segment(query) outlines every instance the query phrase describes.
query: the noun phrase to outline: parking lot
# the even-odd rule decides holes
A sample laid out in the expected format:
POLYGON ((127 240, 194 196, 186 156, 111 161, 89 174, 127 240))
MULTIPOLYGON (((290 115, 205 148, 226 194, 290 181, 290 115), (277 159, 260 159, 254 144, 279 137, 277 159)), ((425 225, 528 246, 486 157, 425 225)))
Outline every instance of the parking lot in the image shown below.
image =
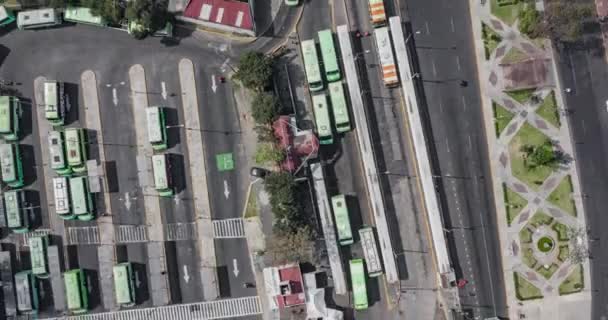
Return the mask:
MULTIPOLYGON (((241 216, 248 179, 240 137, 239 113, 232 97, 231 84, 212 80, 226 72, 226 56, 216 54, 216 49, 183 40, 178 47, 165 46, 158 38, 136 41, 120 31, 84 26, 74 26, 65 28, 36 31, 14 31, 0 38, 0 78, 20 83, 15 87, 25 101, 21 120, 24 170, 29 203, 40 211, 39 231, 52 233, 52 244, 64 245, 64 269, 84 268, 89 282, 91 310, 95 312, 117 310, 112 306, 113 292, 103 288, 107 278, 105 264, 112 263, 99 256, 109 231, 115 242, 114 262, 131 261, 135 266, 139 308, 161 305, 155 297, 163 287, 155 278, 168 280, 168 303, 190 303, 216 299, 218 296, 206 296, 201 277, 201 249, 212 244, 201 243, 197 235, 197 219, 201 219, 201 212, 195 206, 198 194, 194 195, 187 133, 192 131, 202 136, 205 153, 208 194, 211 219, 237 218, 241 216), (49 157, 44 138, 48 130, 37 117, 41 102, 37 101, 36 80, 40 77, 65 82, 69 105, 67 127, 84 127, 89 129, 89 158, 97 160, 100 165, 101 180, 106 190, 96 196, 98 219, 89 222, 75 221, 58 222, 45 190, 52 173, 44 159, 49 157), (136 110, 133 104, 135 95, 145 95, 149 106, 165 106, 172 180, 175 196, 168 198, 158 196, 153 190, 153 182, 145 178, 150 169, 140 138, 147 128, 136 125, 146 115, 136 110), (177 65, 184 58, 193 61, 200 127, 186 127, 186 119, 193 114, 184 111, 184 94, 177 65), (158 269, 151 270, 150 261, 155 260, 154 235, 148 231, 155 227, 161 228, 167 241, 161 241, 165 264, 161 261, 158 269), (91 74, 95 75, 98 111, 85 101, 82 80, 91 74), (133 90, 132 68, 140 65, 145 74, 145 92, 133 90), (149 203, 158 203, 162 226, 150 226, 149 203), (223 167, 217 160, 217 154, 231 154, 234 165, 223 167), (98 114, 101 131, 91 130, 90 123, 98 114)), ((255 296, 255 289, 243 288, 243 282, 253 282, 247 248, 244 239, 215 240, 219 279, 219 296, 224 297, 255 296)), ((57 293, 46 291, 42 315, 56 315, 48 295, 57 293)), ((26 248, 21 248, 18 269, 27 269, 29 263, 26 248)), ((19 237, 7 236, 2 242, 21 241, 19 237)))

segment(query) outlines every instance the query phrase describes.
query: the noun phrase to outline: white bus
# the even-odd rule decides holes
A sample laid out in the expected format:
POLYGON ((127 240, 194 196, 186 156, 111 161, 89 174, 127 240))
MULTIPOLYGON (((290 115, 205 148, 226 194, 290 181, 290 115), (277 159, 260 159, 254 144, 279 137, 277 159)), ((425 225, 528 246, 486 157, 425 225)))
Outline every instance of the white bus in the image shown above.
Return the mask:
POLYGON ((54 177, 53 182, 54 198, 55 210, 57 214, 61 218, 67 220, 73 220, 76 216, 71 212, 70 205, 68 178, 66 177, 54 177))
POLYGON ((173 195, 173 191, 171 187, 170 165, 166 154, 162 154, 158 155, 153 155, 152 157, 155 188, 158 192, 160 196, 169 197, 173 195))
POLYGON ((48 133, 49 151, 50 156, 51 168, 54 170, 60 175, 66 176, 72 173, 71 167, 67 164, 66 160, 65 147, 63 139, 63 134, 59 131, 51 131, 48 133))
POLYGON ((399 79, 397 74, 397 70, 394 58, 392 47, 392 43, 390 38, 389 31, 388 27, 382 27, 374 30, 375 39, 379 57, 380 63, 382 67, 382 75, 385 86, 395 86, 399 84, 399 79))
POLYGON ((65 102, 64 87, 63 83, 55 81, 46 81, 44 84, 45 112, 45 116, 48 121, 54 126, 61 126, 64 124, 65 108, 65 102))
POLYGON ((371 227, 366 227, 359 230, 359 234, 362 247, 365 259, 365 263, 369 277, 374 277, 379 276, 383 272, 382 266, 381 259, 378 252, 375 238, 374 231, 371 227))
POLYGON ((165 113, 163 107, 146 107, 147 120, 148 134, 148 139, 151 144, 153 149, 158 151, 163 150, 167 148, 167 139, 165 121, 165 113))
POLYGON ((46 8, 42 9, 22 11, 17 14, 17 25, 19 29, 28 29, 43 28, 58 25, 62 23, 61 16, 55 9, 51 8, 46 8))

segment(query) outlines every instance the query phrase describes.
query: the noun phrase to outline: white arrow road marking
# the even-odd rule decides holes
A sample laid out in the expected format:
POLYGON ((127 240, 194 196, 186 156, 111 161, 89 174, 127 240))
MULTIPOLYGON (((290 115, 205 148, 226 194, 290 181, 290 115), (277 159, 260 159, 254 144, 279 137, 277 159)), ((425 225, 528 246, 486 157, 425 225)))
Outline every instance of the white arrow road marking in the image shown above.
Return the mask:
POLYGON ((225 179, 224 182, 224 194, 226 199, 228 199, 230 194, 229 185, 228 187, 228 183, 225 179))
POLYGON ((137 272, 135 272, 135 277, 136 287, 139 288, 141 287, 141 281, 139 277, 139 273, 137 272))
POLYGON ((113 101, 114 105, 117 106, 118 102, 117 92, 116 88, 114 88, 112 89, 113 101))
POLYGON ((126 210, 130 210, 131 206, 131 201, 130 197, 129 192, 125 192, 124 200, 125 202, 125 207, 128 209, 126 210))
POLYGON ((161 84, 161 90, 162 90, 161 94, 164 100, 168 99, 167 98, 167 94, 166 85, 164 81, 162 81, 161 84))
POLYGON ((189 273, 188 275, 188 270, 187 265, 183 265, 183 269, 184 275, 183 277, 187 284, 189 282, 190 278, 189 273))
POLYGON ((175 195, 174 199, 175 205, 179 205, 181 199, 176 195, 175 195))
POLYGON ((238 268, 238 264, 237 259, 233 259, 233 272, 236 278, 237 277, 238 277, 239 272, 238 268))
POLYGON ((211 87, 214 93, 215 93, 217 89, 216 80, 216 76, 214 75, 212 75, 212 85, 211 87))

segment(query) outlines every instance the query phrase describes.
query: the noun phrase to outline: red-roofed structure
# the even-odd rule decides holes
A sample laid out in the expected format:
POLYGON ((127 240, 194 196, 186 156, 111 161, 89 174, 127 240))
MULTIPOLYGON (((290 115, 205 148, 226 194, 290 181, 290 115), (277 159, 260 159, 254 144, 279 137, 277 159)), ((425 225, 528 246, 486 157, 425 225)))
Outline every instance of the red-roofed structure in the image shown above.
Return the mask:
POLYGON ((306 296, 305 294, 303 280, 300 268, 298 264, 290 264, 288 265, 280 266, 275 269, 278 274, 278 288, 277 295, 274 297, 279 308, 280 309, 306 304, 306 296))
POLYGON ((255 36, 255 25, 253 17, 253 12, 251 3, 232 0, 190 0, 183 13, 182 20, 221 30, 255 36))
POLYGON ((315 134, 310 130, 298 130, 294 127, 292 127, 290 116, 280 116, 273 124, 273 131, 280 147, 285 150, 286 155, 285 159, 281 165, 281 169, 292 172, 295 171, 302 162, 312 158, 316 158, 319 147, 319 141, 315 134), (296 132, 294 136, 294 131, 296 132))

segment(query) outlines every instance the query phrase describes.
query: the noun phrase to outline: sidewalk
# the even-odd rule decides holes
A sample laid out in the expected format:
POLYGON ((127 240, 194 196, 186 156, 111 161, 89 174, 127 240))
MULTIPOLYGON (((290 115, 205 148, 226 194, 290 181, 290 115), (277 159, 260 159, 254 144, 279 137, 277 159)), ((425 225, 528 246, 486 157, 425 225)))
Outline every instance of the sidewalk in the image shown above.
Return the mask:
POLYGON ((519 32, 516 21, 511 26, 492 14, 491 0, 482 4, 476 0, 470 0, 470 5, 477 55, 483 109, 490 156, 494 195, 497 210, 505 285, 511 319, 583 319, 589 319, 591 311, 590 285, 584 279, 590 279, 588 258, 583 254, 579 260, 571 257, 586 251, 586 225, 581 196, 579 178, 575 163, 572 143, 552 49, 547 41, 530 40, 519 32), (539 167, 529 169, 521 147, 540 145, 550 140, 555 150, 561 151, 565 160, 555 168, 539 167), (497 43, 485 50, 483 37, 493 33, 497 43), (541 251, 540 238, 551 239, 551 248, 541 251), (572 287, 579 279, 583 288, 572 287))

